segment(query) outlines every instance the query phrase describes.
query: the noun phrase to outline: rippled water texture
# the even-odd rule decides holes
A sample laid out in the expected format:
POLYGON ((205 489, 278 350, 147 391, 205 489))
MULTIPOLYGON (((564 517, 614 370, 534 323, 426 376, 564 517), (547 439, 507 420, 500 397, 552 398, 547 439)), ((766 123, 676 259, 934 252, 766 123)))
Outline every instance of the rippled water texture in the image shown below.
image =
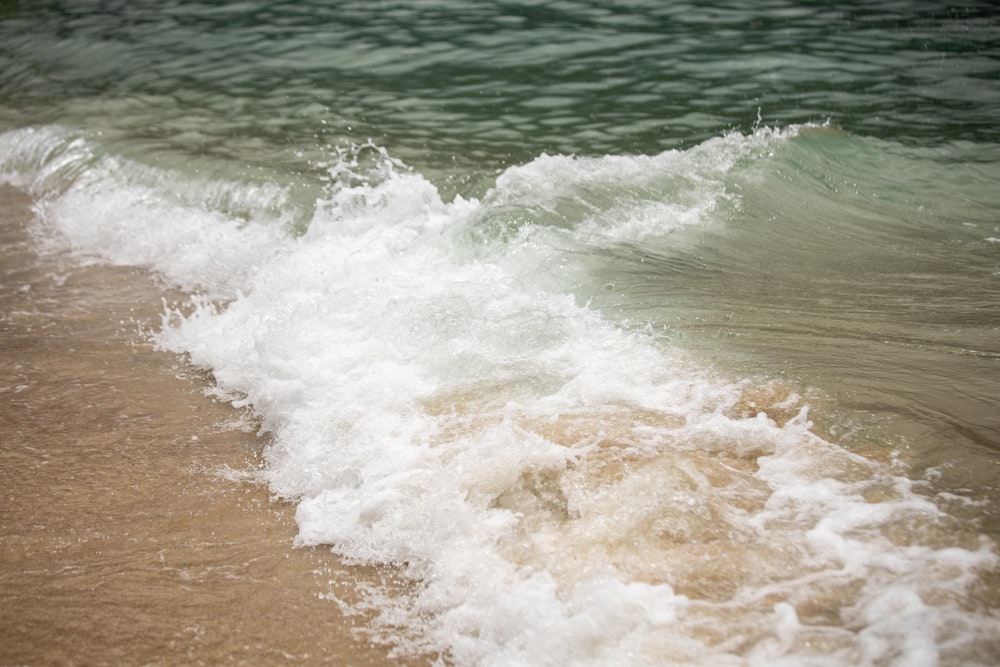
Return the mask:
POLYGON ((933 2, 786 3, 543 2, 213 3, 137 2, 106 4, 22 3, 4 10, 1 90, 3 103, 34 116, 34 122, 87 120, 144 143, 147 151, 175 150, 203 152, 273 165, 328 141, 373 137, 415 166, 450 158, 520 162, 543 151, 591 154, 656 151, 700 141, 729 128, 748 129, 759 115, 767 122, 833 121, 855 132, 890 139, 996 141, 998 27, 992 4, 975 2, 949 8, 933 2))

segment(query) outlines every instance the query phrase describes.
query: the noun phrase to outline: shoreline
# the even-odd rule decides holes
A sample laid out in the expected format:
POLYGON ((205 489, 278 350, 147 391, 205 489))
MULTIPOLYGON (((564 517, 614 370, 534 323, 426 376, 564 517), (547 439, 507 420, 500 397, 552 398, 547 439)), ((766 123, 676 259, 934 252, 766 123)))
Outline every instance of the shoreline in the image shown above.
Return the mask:
POLYGON ((250 432, 240 411, 203 395, 204 378, 171 354, 154 350, 139 332, 158 326, 161 292, 147 273, 135 268, 72 265, 33 253, 29 236, 30 198, 12 187, 0 186, 0 458, 0 664, 217 664, 320 664, 381 665, 426 664, 426 660, 403 661, 359 632, 370 616, 348 616, 321 594, 354 603, 364 586, 396 583, 392 569, 345 565, 326 548, 293 548, 294 506, 271 499, 265 485, 222 472, 259 469, 264 440, 250 432))

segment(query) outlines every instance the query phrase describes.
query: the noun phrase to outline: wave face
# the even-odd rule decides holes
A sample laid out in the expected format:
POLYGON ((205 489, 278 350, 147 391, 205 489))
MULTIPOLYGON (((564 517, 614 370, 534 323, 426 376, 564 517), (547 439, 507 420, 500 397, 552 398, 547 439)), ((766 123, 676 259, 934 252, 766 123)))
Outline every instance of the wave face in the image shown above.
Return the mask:
POLYGON ((298 504, 299 545, 328 545, 349 560, 397 565, 412 583, 406 592, 371 590, 365 604, 378 615, 373 630, 406 652, 432 652, 461 665, 568 664, 988 664, 997 653, 996 446, 996 285, 995 170, 991 165, 955 166, 947 179, 936 176, 948 156, 850 135, 822 124, 729 133, 656 155, 542 156, 500 171, 482 194, 445 197, 438 186, 372 142, 331 151, 312 167, 323 176, 310 186, 149 165, 115 153, 96 135, 53 125, 0 134, 3 177, 34 193, 43 243, 83 260, 146 265, 194 295, 190 304, 167 309, 158 343, 212 372, 218 396, 253 409, 271 440, 262 474, 275 494, 298 504), (967 417, 957 421, 942 397, 903 371, 923 364, 939 371, 939 387, 963 387, 967 417), (963 334, 955 333, 954 297, 964 299, 963 334), (983 473, 955 478, 946 462, 983 473), (956 376, 940 370, 941 358, 961 365, 956 376))

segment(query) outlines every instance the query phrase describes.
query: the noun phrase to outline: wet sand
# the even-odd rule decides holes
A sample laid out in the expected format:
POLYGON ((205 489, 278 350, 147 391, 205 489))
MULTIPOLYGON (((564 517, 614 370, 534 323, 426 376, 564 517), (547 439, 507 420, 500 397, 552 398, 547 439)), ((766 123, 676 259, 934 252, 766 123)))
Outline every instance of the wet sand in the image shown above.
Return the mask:
POLYGON ((370 618, 343 615, 338 605, 319 596, 330 592, 347 602, 357 598, 359 586, 395 580, 392 570, 346 566, 327 550, 294 548, 294 507, 270 498, 264 485, 224 472, 256 469, 265 442, 248 427, 246 416, 202 394, 206 380, 173 355, 155 351, 140 331, 158 326, 161 292, 146 273, 132 268, 81 267, 57 258, 38 257, 29 241, 30 199, 10 187, 0 185, 0 665, 90 664, 277 664, 400 665, 388 646, 374 645, 359 631, 370 618))

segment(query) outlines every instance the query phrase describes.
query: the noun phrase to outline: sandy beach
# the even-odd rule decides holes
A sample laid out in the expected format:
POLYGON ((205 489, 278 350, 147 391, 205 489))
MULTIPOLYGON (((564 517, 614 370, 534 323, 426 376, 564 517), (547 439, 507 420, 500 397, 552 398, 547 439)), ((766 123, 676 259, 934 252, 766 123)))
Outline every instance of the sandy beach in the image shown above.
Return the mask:
POLYGON ((64 259, 38 256, 32 249, 29 232, 30 199, 6 185, 0 189, 0 531, 0 665, 90 664, 313 664, 368 665, 403 664, 391 657, 391 647, 376 645, 356 631, 367 619, 342 614, 339 606, 322 595, 350 601, 362 585, 393 580, 393 571, 346 566, 324 548, 292 548, 296 528, 291 505, 270 498, 266 487, 234 472, 256 469, 264 442, 237 410, 203 395, 204 379, 174 356, 154 350, 143 333, 158 326, 161 295, 149 275, 132 268, 78 267, 64 259))

